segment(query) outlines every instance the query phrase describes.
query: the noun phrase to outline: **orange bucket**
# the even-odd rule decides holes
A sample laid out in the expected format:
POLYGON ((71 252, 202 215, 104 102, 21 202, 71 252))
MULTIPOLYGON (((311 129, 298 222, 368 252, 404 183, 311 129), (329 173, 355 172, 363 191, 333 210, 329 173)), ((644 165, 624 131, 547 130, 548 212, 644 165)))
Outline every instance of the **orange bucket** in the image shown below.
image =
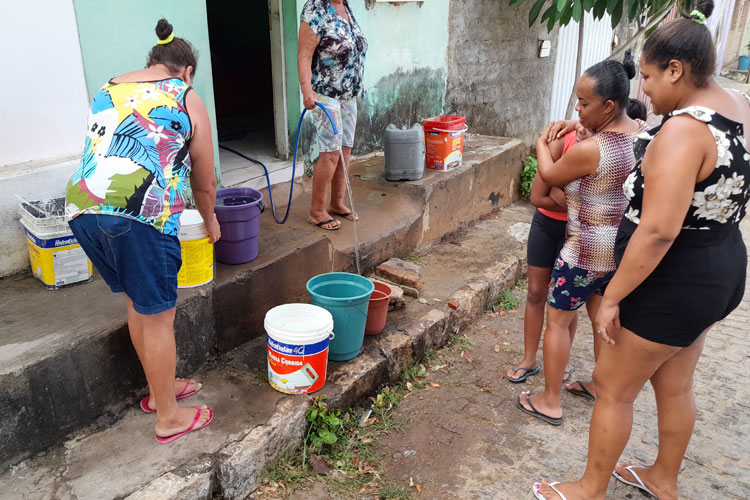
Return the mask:
POLYGON ((462 165, 464 137, 467 129, 465 116, 447 115, 441 115, 424 120, 424 127, 426 156, 425 167, 434 170, 447 171, 462 165))

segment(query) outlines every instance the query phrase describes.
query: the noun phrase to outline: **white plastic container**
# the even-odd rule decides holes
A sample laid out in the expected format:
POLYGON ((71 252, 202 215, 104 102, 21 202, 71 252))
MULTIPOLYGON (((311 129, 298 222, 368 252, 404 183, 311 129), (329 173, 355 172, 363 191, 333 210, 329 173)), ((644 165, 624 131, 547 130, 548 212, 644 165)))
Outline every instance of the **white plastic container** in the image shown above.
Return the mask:
POLYGON ((278 391, 289 394, 305 394, 315 392, 324 386, 326 378, 329 342, 333 335, 333 317, 328 311, 321 307, 308 304, 295 303, 278 306, 268 311, 264 323, 267 334, 267 348, 269 384, 278 391))
POLYGON ((68 219, 64 213, 65 198, 19 203, 20 222, 25 230, 32 273, 49 289, 56 289, 78 283, 90 281, 93 275, 93 266, 78 243, 68 224, 68 219))

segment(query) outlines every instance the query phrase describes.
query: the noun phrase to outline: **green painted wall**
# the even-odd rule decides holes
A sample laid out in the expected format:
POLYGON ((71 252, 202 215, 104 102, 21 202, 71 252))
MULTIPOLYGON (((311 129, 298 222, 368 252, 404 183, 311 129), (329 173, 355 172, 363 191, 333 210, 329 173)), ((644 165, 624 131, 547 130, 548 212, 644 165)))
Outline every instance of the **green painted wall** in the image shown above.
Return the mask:
POLYGON ((216 174, 220 181, 220 174, 213 85, 205 0, 127 0, 74 0, 87 86, 91 97, 109 78, 145 67, 148 53, 157 40, 153 29, 160 17, 165 17, 174 27, 175 35, 190 41, 198 52, 198 64, 194 87, 206 104, 213 126, 216 174))
MULTIPOLYGON (((450 0, 426 0, 421 6, 416 2, 407 2, 398 6, 386 3, 378 3, 368 10, 363 0, 349 0, 350 6, 368 41, 368 50, 365 69, 365 90, 359 99, 359 115, 355 150, 362 152, 378 148, 385 128, 390 122, 404 124, 443 112, 447 77, 447 57, 449 33, 450 0)), ((286 49, 287 67, 295 65, 294 72, 288 71, 288 86, 296 95, 296 101, 289 100, 290 133, 295 133, 300 110, 299 86, 296 68, 298 18, 306 0, 285 0, 286 49), (288 4, 296 2, 294 40, 289 35, 288 4)))

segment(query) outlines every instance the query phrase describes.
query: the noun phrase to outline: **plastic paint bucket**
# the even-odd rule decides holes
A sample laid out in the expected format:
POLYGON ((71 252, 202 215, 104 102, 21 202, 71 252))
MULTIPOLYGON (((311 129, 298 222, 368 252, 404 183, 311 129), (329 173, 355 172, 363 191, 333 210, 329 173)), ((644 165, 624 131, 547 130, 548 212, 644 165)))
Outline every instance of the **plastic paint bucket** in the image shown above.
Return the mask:
POLYGON ((335 336, 330 345, 329 358, 334 361, 346 361, 354 358, 360 353, 364 339, 364 333, 370 297, 374 290, 374 285, 370 280, 355 274, 338 272, 319 275, 312 278, 307 282, 306 288, 311 297, 312 304, 325 308, 333 316, 335 336))
POLYGON ((182 265, 178 273, 178 288, 190 288, 207 284, 213 280, 214 272, 213 245, 211 245, 202 218, 197 210, 188 209, 181 214, 180 219, 181 226, 179 235, 182 259, 182 265))
POLYGON ((215 213, 220 224, 222 236, 216 243, 216 256, 218 261, 227 264, 240 264, 252 261, 258 256, 258 238, 260 230, 260 215, 264 210, 262 193, 252 188, 224 188, 218 190, 215 213))
POLYGON ((20 221, 25 230, 31 268, 33 274, 49 289, 55 289, 82 282, 90 281, 93 275, 93 266, 70 229, 64 212, 65 198, 20 203, 19 209, 20 221))
POLYGON ((278 391, 289 394, 304 394, 314 392, 322 388, 325 383, 330 339, 332 335, 334 322, 330 313, 324 309, 313 305, 296 303, 278 306, 268 311, 265 317, 264 324, 267 335, 267 360, 269 384, 278 391))
POLYGON ((425 168, 434 170, 447 171, 461 166, 463 152, 464 136, 467 129, 465 116, 441 115, 424 120, 425 147, 426 153, 425 168))

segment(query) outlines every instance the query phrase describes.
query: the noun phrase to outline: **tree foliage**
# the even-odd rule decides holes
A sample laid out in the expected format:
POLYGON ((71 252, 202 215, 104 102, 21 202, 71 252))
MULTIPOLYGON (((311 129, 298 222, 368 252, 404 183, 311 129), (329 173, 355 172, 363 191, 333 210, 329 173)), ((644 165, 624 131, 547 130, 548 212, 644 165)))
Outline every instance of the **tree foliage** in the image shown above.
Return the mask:
MULTIPOLYGON (((675 0, 528 0, 534 3, 529 13, 529 26, 533 26, 538 18, 541 24, 546 24, 548 31, 552 31, 556 25, 565 26, 569 24, 571 20, 577 22, 581 20, 585 12, 591 12, 595 19, 601 19, 606 14, 611 15, 611 24, 614 29, 624 18, 631 22, 638 21, 639 25, 645 20, 652 19, 665 13, 675 4, 675 0)), ((510 5, 522 4, 525 0, 510 0, 510 5)))

